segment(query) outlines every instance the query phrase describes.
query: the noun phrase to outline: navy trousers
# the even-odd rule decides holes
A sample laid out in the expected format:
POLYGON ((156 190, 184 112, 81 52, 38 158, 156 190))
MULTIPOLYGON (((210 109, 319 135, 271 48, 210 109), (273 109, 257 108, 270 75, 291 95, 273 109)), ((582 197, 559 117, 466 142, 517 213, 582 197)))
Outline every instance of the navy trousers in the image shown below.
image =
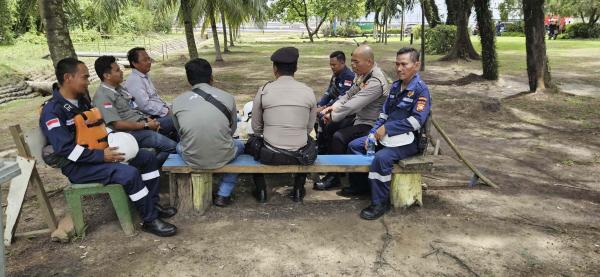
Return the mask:
MULTIPOLYGON (((390 200, 390 186, 392 175, 393 163, 406 158, 415 155, 418 151, 416 138, 411 144, 397 147, 379 147, 375 154, 368 173, 368 181, 367 181, 371 191, 371 199, 373 204, 379 204, 390 200)), ((366 136, 353 140, 348 146, 348 152, 352 154, 366 154, 365 141, 367 138, 366 136)), ((353 186, 358 187, 365 186, 362 184, 351 184, 353 186)), ((360 180, 360 178, 352 178, 355 180, 360 180)))
POLYGON ((158 217, 158 213, 155 207, 159 200, 159 168, 157 160, 151 152, 140 149, 136 157, 130 160, 129 164, 115 163, 100 163, 96 164, 76 163, 72 163, 63 168, 63 174, 67 176, 72 183, 90 183, 115 184, 121 184, 140 214, 141 218, 144 222, 150 222, 158 217))

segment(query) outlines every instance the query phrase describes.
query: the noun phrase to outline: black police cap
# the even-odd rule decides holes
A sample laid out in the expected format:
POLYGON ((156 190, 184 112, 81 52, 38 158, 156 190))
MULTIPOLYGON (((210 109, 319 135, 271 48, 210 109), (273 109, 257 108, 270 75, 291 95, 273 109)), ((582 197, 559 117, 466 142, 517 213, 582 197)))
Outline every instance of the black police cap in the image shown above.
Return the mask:
POLYGON ((293 47, 284 47, 277 50, 273 53, 271 57, 271 61, 279 63, 296 63, 298 59, 299 55, 299 52, 297 48, 293 47))

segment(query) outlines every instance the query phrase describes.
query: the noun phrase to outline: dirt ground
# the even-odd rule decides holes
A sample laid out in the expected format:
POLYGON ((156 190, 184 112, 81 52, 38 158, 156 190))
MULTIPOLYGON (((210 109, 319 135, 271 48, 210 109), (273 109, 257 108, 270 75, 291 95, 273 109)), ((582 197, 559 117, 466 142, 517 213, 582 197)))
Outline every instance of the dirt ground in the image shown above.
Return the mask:
MULTIPOLYGON (((177 216, 171 221, 179 227, 179 235, 169 238, 160 238, 141 232, 132 238, 124 236, 108 199, 102 196, 85 199, 87 236, 68 244, 53 243, 46 237, 20 239, 7 249, 7 270, 10 276, 600 276, 600 99, 562 94, 540 94, 510 97, 526 90, 525 76, 507 76, 496 82, 473 80, 466 82, 447 82, 478 72, 463 69, 460 64, 433 62, 422 75, 432 91, 434 116, 472 162, 500 186, 498 190, 480 185, 473 188, 465 187, 471 173, 457 162, 423 176, 428 188, 424 193, 424 206, 393 211, 377 221, 363 221, 357 215, 368 203, 368 199, 346 199, 335 196, 335 192, 314 192, 310 181, 306 183, 308 194, 304 203, 296 204, 282 196, 292 180, 289 175, 269 176, 268 181, 274 195, 267 204, 257 204, 250 195, 251 177, 243 175, 232 206, 225 208, 212 207, 202 216, 177 216)), ((164 64, 153 75, 161 91, 181 91, 186 88, 180 59, 164 64)), ((60 189, 65 183, 64 177, 50 169, 42 168, 41 172, 44 183, 61 185, 48 186, 48 191, 57 190, 50 199, 58 217, 65 215, 65 201, 60 189)), ((221 79, 216 86, 248 86, 237 97, 239 106, 250 99, 260 83, 269 79, 269 71, 254 71, 250 68, 248 83, 231 84, 221 79)), ((21 228, 33 228, 42 224, 32 198, 26 204, 21 228)), ((329 78, 327 73, 315 77, 310 83, 317 93, 324 88, 329 78)), ((215 64, 216 75, 237 68, 239 63, 215 64)), ((444 143, 441 154, 456 157, 444 143)), ((389 73, 392 64, 380 62, 389 73)))

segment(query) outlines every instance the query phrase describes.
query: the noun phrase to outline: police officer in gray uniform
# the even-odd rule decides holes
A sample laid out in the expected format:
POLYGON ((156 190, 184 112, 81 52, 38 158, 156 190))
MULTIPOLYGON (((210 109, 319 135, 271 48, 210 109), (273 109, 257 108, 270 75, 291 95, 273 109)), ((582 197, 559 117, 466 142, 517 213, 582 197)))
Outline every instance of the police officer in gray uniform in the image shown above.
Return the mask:
MULTIPOLYGON (((271 58, 273 62, 273 70, 276 80, 269 82, 259 89, 253 103, 252 118, 251 124, 256 138, 262 136, 262 144, 251 143, 255 139, 250 139, 246 147, 248 153, 253 155, 260 163, 277 165, 292 164, 310 164, 316 159, 316 143, 309 135, 314 125, 316 118, 316 99, 313 90, 303 83, 297 81, 293 78, 297 68, 297 61, 299 56, 298 49, 291 47, 285 47, 275 51, 271 58)), ((294 189, 291 194, 294 201, 300 201, 304 195, 304 184, 307 174, 295 174, 294 189)), ((257 188, 256 195, 259 201, 266 201, 266 190, 263 174, 255 174, 254 179, 257 188)))

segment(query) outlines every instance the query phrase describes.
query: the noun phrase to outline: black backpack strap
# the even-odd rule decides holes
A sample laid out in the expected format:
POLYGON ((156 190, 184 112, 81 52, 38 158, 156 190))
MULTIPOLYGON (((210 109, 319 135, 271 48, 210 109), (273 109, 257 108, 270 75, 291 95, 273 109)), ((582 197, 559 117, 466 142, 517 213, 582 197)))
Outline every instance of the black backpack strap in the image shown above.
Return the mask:
POLYGON ((232 125, 231 118, 231 114, 230 112, 224 104, 216 99, 211 95, 198 88, 193 88, 192 91, 202 97, 208 102, 210 103, 222 112, 225 117, 226 115, 226 117, 230 124, 231 127, 232 125))

